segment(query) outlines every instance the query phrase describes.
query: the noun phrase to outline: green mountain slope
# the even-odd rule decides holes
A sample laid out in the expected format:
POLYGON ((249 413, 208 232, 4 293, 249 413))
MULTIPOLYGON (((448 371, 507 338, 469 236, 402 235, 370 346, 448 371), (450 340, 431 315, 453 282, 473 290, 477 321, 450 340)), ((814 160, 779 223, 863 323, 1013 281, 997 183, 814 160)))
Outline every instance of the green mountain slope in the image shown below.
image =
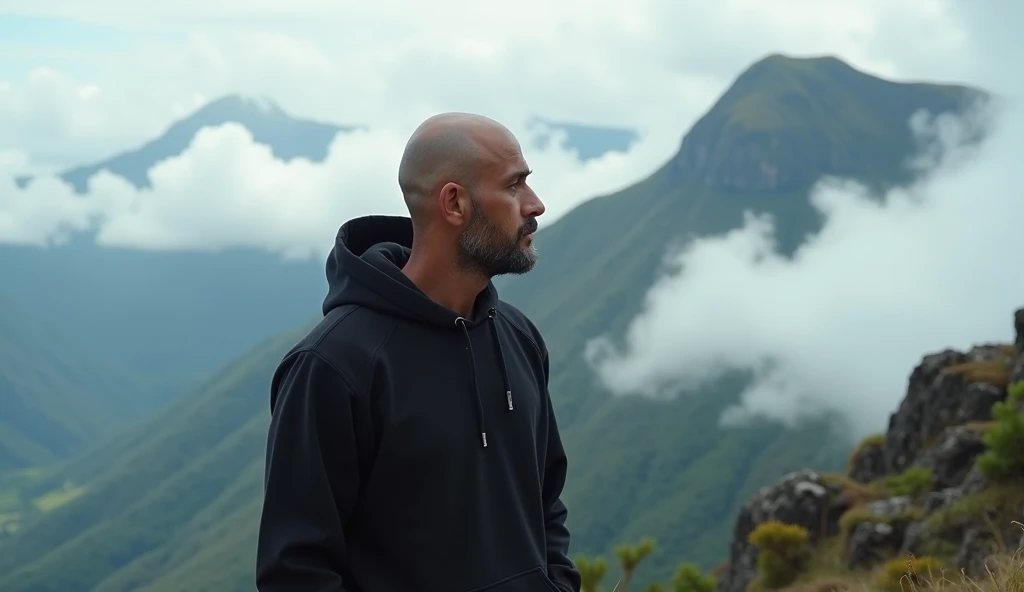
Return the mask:
POLYGON ((112 363, 91 354, 89 349, 39 316, 19 306, 0 293, 0 442, 0 471, 29 467, 61 459, 121 428, 153 409, 157 402, 156 397, 131 375, 112 363))
MULTIPOLYGON (((650 534, 659 540, 659 551, 644 563, 645 577, 665 580, 681 557, 707 568, 725 559, 735 514, 755 488, 789 471, 809 466, 836 471, 846 459, 847 442, 829 449, 825 423, 789 431, 768 423, 731 431, 716 427, 719 412, 738 398, 745 377, 733 376, 700 392, 668 403, 612 398, 600 390, 581 356, 585 342, 594 336, 621 330, 637 311, 660 266, 667 245, 690 236, 718 233, 740 225, 744 209, 776 214, 787 251, 818 226, 807 200, 807 190, 817 175, 847 172, 879 187, 907 179, 900 164, 912 145, 909 130, 902 122, 919 108, 941 111, 960 109, 974 92, 959 87, 897 84, 868 77, 833 59, 794 60, 773 56, 752 66, 684 139, 680 153, 647 179, 623 191, 586 203, 537 235, 544 259, 533 274, 500 281, 503 296, 524 309, 545 333, 552 355, 552 389, 571 462, 565 496, 575 537, 572 553, 606 553, 612 545, 650 534), (907 151, 885 156, 894 144, 907 151)), ((77 498, 44 515, 1 544, 0 588, 6 591, 250 590, 270 372, 298 333, 277 338, 248 354, 166 413, 88 458, 34 484, 39 493, 68 484, 80 492, 77 498)))
MULTIPOLYGON (((275 366, 300 333, 288 333, 262 344, 195 391, 176 400, 168 410, 137 428, 131 438, 126 438, 110 463, 95 465, 91 472, 79 473, 80 481, 70 481, 83 492, 74 500, 28 522, 19 534, 0 543, 0 579, 0 590, 88 590, 99 584, 101 590, 134 590, 154 577, 196 561, 209 560, 209 542, 226 540, 215 532, 236 510, 260 500, 263 450, 267 425, 267 386, 275 366)), ((56 481, 66 482, 75 469, 69 467, 56 481)), ((246 551, 232 547, 232 554, 246 551)))

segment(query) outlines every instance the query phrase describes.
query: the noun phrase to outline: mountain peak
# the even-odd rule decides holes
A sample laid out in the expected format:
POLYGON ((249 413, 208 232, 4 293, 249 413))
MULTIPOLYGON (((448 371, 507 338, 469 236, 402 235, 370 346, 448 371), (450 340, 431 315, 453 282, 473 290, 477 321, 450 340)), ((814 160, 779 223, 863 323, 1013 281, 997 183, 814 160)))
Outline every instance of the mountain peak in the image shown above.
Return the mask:
MULTIPOLYGON (((201 128, 221 126, 226 123, 236 123, 246 128, 253 136, 254 142, 269 147, 276 158, 286 161, 296 158, 306 158, 315 162, 322 162, 326 157, 330 145, 337 134, 356 130, 357 126, 345 126, 294 117, 288 113, 270 98, 258 95, 228 94, 205 104, 186 117, 171 124, 161 136, 135 149, 94 164, 74 168, 61 174, 62 178, 73 185, 76 192, 85 193, 89 179, 101 170, 108 170, 123 177, 139 188, 150 186, 149 171, 157 162, 183 154, 201 128)), ((27 183, 29 179, 22 179, 21 184, 27 183)))
POLYGON ((672 165, 685 175, 695 176, 706 184, 728 190, 803 191, 824 174, 852 177, 884 184, 905 182, 911 178, 911 171, 903 165, 913 153, 916 145, 907 120, 923 106, 934 115, 943 112, 961 112, 983 92, 963 86, 888 81, 860 71, 833 56, 798 58, 773 53, 749 66, 687 134, 672 165))

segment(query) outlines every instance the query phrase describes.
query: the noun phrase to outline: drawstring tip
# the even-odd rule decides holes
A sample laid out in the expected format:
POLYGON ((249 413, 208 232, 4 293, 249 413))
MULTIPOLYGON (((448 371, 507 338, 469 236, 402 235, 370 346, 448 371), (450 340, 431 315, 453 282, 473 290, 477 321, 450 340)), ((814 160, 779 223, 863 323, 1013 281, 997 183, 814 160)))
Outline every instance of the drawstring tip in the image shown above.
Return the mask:
POLYGON ((486 448, 487 446, 487 441, 486 432, 482 432, 481 434, 483 447, 486 448))
POLYGON ((512 395, 510 390, 507 390, 506 393, 508 405, 508 410, 513 410, 512 395))

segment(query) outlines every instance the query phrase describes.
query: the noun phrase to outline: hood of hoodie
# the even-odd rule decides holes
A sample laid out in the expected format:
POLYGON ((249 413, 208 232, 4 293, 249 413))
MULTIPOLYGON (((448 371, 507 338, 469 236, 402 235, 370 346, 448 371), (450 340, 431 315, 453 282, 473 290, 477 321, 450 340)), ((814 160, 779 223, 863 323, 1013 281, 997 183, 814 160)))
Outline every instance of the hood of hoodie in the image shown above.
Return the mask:
MULTIPOLYGON (((326 261, 327 294, 323 302, 322 309, 324 315, 341 305, 357 305, 418 322, 454 328, 459 315, 432 300, 401 271, 410 256, 413 237, 412 221, 409 217, 372 215, 352 219, 341 226, 337 234, 335 244, 326 261)), ((490 282, 478 297, 474 319, 467 319, 471 326, 486 320, 488 311, 498 304, 497 291, 490 282)))

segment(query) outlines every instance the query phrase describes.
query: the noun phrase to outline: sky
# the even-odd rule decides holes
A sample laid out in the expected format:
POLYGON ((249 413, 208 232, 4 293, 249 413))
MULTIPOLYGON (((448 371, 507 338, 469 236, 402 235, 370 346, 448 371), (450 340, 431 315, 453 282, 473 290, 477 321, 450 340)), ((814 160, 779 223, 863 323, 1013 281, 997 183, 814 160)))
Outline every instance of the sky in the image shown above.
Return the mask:
POLYGON ((786 2, 642 0, 614 3, 525 0, 515 5, 446 0, 430 2, 307 0, 188 0, 142 5, 121 0, 0 0, 0 236, 0 241, 43 245, 64 239, 70 229, 94 229, 103 244, 155 249, 210 249, 247 244, 290 256, 322 256, 343 220, 366 213, 403 213, 395 172, 406 137, 423 118, 440 111, 472 111, 496 118, 524 139, 531 117, 637 129, 642 138, 630 151, 583 162, 556 144, 526 152, 534 186, 548 208, 541 225, 549 224, 583 201, 638 182, 672 156, 686 130, 745 67, 768 54, 835 55, 872 74, 903 80, 952 81, 980 85, 1005 95, 1010 103, 987 150, 955 168, 939 171, 909 197, 894 194, 881 209, 869 206, 848 188, 824 187, 814 198, 829 215, 828 226, 791 263, 772 256, 770 223, 758 219, 726 238, 700 242, 679 256, 684 275, 665 278, 652 289, 649 309, 633 325, 629 347, 593 358, 596 370, 617 393, 644 393, 650 385, 708 378, 724 367, 755 368, 762 377, 723 422, 758 414, 789 421, 823 408, 847 413, 862 430, 879 430, 899 399, 908 372, 926 350, 1008 337, 1010 314, 1024 285, 1007 271, 1024 262, 1013 248, 1022 211, 1015 187, 1014 157, 1023 153, 1013 76, 1024 56, 1013 36, 1024 27, 1024 9, 1018 1, 971 3, 948 0, 791 0, 786 2), (269 97, 294 116, 366 126, 366 131, 338 136, 325 163, 279 162, 237 125, 205 130, 185 153, 152 168, 153 189, 139 192, 113 175, 98 175, 84 198, 47 174, 133 148, 208 101, 230 93, 269 97), (15 174, 45 175, 24 192, 13 185, 15 174))

